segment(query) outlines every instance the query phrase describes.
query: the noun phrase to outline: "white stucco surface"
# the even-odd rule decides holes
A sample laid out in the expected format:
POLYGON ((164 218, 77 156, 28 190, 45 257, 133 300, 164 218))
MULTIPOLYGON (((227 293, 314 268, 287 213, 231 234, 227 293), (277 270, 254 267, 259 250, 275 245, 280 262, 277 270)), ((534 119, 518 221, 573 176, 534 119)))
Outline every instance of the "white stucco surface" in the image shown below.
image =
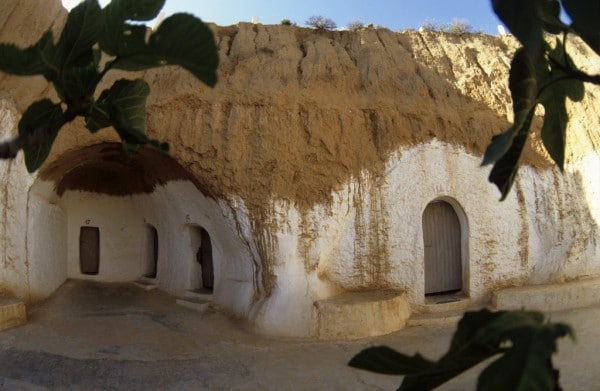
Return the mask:
POLYGON ((67 249, 68 245, 67 228, 68 223, 66 213, 62 206, 58 202, 58 198, 54 192, 52 184, 37 180, 29 191, 29 198, 27 206, 27 225, 26 238, 27 242, 28 282, 31 299, 37 299, 46 298, 65 282, 68 276, 67 269, 67 249))
POLYGON ((54 184, 23 174, 19 160, 1 165, 6 178, 15 178, 1 193, 6 221, 0 228, 4 264, 0 276, 3 285, 22 298, 35 299, 47 297, 68 278, 107 281, 134 281, 150 271, 150 226, 158 232, 158 257, 156 283, 163 290, 179 296, 201 287, 201 267, 196 260, 201 227, 211 236, 215 280, 213 299, 216 306, 249 320, 252 328, 262 333, 289 336, 316 336, 318 317, 314 303, 350 291, 404 291, 410 305, 418 306, 424 303, 424 260, 422 215, 429 202, 442 199, 453 207, 461 224, 463 293, 474 302, 487 302, 495 290, 508 287, 551 283, 600 275, 597 257, 599 249, 594 236, 600 211, 597 199, 599 188, 592 175, 600 167, 600 159, 591 155, 561 174, 555 170, 537 171, 524 166, 509 198, 500 204, 498 192, 487 183, 488 169, 479 167, 479 159, 456 147, 435 141, 397 152, 389 161, 384 175, 374 178, 367 171, 332 194, 331 202, 302 211, 286 201, 271 201, 272 215, 268 225, 254 225, 242 199, 216 200, 205 196, 189 181, 171 181, 148 194, 119 196, 68 190, 61 198, 55 193, 54 184), (86 226, 100 228, 100 266, 98 275, 81 274, 79 266, 79 231, 86 226), (28 197, 17 196, 19 190, 28 197))
POLYGON ((148 226, 156 227, 158 235, 158 258, 156 282, 159 287, 174 294, 183 296, 187 290, 198 289, 202 272, 195 258, 199 243, 195 231, 201 227, 209 232, 212 242, 215 279, 214 300, 234 312, 247 312, 253 291, 253 273, 251 264, 247 263, 247 248, 241 241, 237 233, 234 221, 224 219, 222 210, 218 203, 204 196, 190 182, 176 181, 159 187, 150 195, 135 195, 123 197, 75 191, 67 191, 61 199, 61 203, 68 217, 68 232, 66 240, 68 247, 67 263, 68 277, 106 281, 130 281, 138 279, 148 272, 149 243, 148 226), (79 268, 79 231, 82 226, 98 227, 100 232, 100 269, 97 275, 82 275, 79 268), (226 292, 232 289, 236 292, 235 298, 226 292))
MULTIPOLYGON (((22 154, 11 160, 0 160, 0 181, 2 185, 0 193, 0 282, 2 289, 22 298, 28 298, 29 292, 26 240, 27 214, 27 193, 33 182, 33 177, 26 172, 22 154)), ((1 98, 0 103, 0 139, 8 139, 17 133, 17 124, 20 117, 14 102, 10 99, 1 98)))

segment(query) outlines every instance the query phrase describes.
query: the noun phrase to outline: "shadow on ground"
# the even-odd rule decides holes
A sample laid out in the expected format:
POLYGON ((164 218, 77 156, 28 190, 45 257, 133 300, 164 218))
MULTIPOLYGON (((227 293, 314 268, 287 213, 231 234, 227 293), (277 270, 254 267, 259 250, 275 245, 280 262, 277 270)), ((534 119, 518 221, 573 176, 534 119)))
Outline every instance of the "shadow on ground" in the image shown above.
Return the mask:
MULTIPOLYGON (((408 328, 387 336, 350 342, 325 342, 268 338, 247 332, 234 321, 215 311, 201 313, 175 305, 175 298, 156 290, 148 292, 129 284, 101 284, 79 281, 69 281, 50 299, 29 309, 27 325, 0 332, 0 389, 17 390, 176 390, 395 390, 402 378, 377 375, 349 368, 346 364, 353 355, 367 346, 385 344, 407 353, 418 351, 435 359, 446 350, 455 325, 408 328)), ((600 340, 600 331, 595 327, 600 316, 600 306, 554 314, 553 319, 571 322, 578 332, 579 344, 563 340, 557 361, 565 389, 595 389, 600 380, 595 371, 597 360, 595 347, 600 340)), ((447 390, 473 390, 479 367, 441 389, 447 390)))

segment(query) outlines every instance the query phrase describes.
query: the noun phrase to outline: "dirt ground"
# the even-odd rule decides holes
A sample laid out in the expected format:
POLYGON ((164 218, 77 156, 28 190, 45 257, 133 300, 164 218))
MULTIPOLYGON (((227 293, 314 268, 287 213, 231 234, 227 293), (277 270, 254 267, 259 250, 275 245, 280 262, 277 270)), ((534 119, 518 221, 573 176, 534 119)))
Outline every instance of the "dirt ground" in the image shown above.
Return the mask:
MULTIPOLYGON (((159 291, 145 291, 131 284, 100 284, 70 280, 50 299, 27 310, 29 319, 26 325, 0 332, 0 390, 342 390, 396 390, 402 378, 373 374, 346 366, 352 356, 367 346, 384 344, 407 353, 418 351, 431 358, 438 358, 446 349, 454 329, 455 324, 411 327, 390 335, 356 341, 326 342, 269 338, 247 332, 235 321, 215 311, 202 313, 176 305, 175 298, 159 291)), ((552 314, 552 319, 570 322, 576 330, 578 342, 561 341, 556 361, 565 390, 594 390, 600 388, 598 347, 600 342, 600 305, 552 314)), ((481 368, 475 368, 466 374, 443 386, 441 390, 470 390, 475 388, 476 376, 481 368)))

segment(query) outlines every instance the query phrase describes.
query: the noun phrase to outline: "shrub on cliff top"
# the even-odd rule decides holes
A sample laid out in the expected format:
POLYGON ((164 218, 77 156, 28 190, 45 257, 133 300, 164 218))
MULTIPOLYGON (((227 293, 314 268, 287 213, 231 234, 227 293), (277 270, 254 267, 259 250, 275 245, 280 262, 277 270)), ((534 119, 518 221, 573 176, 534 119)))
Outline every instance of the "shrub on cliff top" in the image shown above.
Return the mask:
POLYGON ((306 25, 310 26, 319 30, 329 30, 336 29, 337 25, 332 19, 328 18, 318 15, 314 15, 309 17, 305 23, 306 25))

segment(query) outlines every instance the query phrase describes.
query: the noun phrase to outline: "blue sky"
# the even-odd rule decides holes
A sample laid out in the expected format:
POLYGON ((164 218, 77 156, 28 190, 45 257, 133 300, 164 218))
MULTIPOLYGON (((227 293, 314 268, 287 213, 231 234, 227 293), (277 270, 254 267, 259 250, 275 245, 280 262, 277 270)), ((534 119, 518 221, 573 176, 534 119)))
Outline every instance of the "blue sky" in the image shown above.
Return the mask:
MULTIPOLYGON (((262 24, 276 24, 285 18, 302 25, 312 15, 320 15, 333 19, 339 27, 345 27, 349 22, 358 20, 367 24, 371 23, 395 30, 410 28, 416 29, 426 21, 433 21, 439 24, 449 23, 455 19, 466 21, 476 30, 496 34, 499 21, 492 10, 490 0, 375 0, 369 1, 347 0, 223 0, 167 0, 164 10, 167 15, 183 11, 193 13, 205 21, 225 25, 235 24, 240 21, 251 21, 254 16, 262 24)), ((77 0, 62 0, 65 2, 77 3, 77 0)))

